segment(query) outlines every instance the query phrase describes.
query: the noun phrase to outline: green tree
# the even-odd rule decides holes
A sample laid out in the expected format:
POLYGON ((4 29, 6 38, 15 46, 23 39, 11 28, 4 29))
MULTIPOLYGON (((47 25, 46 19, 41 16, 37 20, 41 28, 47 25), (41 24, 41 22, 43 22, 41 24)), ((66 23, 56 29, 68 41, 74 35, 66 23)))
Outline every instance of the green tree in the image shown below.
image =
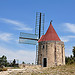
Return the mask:
POLYGON ((34 65, 34 63, 31 64, 34 65))
POLYGON ((73 56, 72 55, 69 57, 65 57, 65 63, 67 64, 71 64, 75 63, 75 45, 72 50, 73 56))
POLYGON ((22 63, 23 64, 25 64, 24 60, 22 63))
POLYGON ((74 46, 72 51, 73 53, 73 57, 75 57, 75 46, 74 46))
POLYGON ((14 58, 13 62, 13 66, 17 65, 16 64, 16 60, 14 58))
POLYGON ((3 55, 4 56, 0 57, 0 66, 3 66, 1 65, 7 66, 7 57, 3 55))

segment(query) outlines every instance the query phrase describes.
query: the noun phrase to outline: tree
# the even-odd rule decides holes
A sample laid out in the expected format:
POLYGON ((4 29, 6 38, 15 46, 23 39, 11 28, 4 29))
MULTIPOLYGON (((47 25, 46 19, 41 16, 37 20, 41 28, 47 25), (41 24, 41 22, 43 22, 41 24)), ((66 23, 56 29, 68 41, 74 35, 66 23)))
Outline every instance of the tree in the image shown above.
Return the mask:
POLYGON ((71 64, 75 63, 75 45, 72 50, 73 56, 72 55, 69 57, 65 57, 65 63, 67 64, 71 64))
POLYGON ((22 63, 23 64, 25 64, 24 60, 22 63))
POLYGON ((4 56, 0 57, 0 66, 3 66, 1 65, 7 66, 7 57, 3 55, 4 56))
POLYGON ((73 58, 71 54, 70 56, 71 60, 73 58))
POLYGON ((34 65, 34 63, 31 64, 34 65))
POLYGON ((13 63, 14 66, 16 64, 16 60, 14 58, 13 63))
POLYGON ((73 57, 75 57, 75 46, 74 46, 72 51, 73 53, 73 57))

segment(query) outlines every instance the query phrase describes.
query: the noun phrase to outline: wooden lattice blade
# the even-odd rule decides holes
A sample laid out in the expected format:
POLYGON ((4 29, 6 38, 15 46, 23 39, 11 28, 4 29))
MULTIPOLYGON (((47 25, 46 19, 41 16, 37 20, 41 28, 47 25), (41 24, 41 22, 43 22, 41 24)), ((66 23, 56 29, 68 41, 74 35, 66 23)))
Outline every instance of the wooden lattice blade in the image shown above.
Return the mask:
POLYGON ((34 34, 25 33, 21 32, 20 35, 19 39, 19 43, 26 44, 31 44, 36 45, 38 40, 38 36, 34 34))

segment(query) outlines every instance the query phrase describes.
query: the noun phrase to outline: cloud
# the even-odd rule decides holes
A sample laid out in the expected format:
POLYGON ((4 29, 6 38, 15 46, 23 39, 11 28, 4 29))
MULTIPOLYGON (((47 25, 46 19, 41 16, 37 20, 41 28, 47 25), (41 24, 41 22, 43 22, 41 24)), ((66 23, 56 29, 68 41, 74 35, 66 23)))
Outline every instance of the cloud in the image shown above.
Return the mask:
POLYGON ((75 36, 69 35, 71 36, 64 36, 60 37, 61 41, 65 42, 69 42, 71 38, 72 39, 75 39, 75 36))
POLYGON ((2 40, 6 42, 8 42, 13 39, 12 34, 8 33, 0 33, 0 40, 2 40))
POLYGON ((69 57, 68 56, 70 57, 72 55, 73 55, 71 50, 73 49, 66 51, 65 52, 65 56, 69 57))
POLYGON ((73 47, 71 46, 65 46, 65 55, 68 56, 73 55, 72 51, 73 47))
POLYGON ((69 41, 70 40, 64 37, 60 37, 61 41, 66 42, 67 42, 69 41))
POLYGON ((5 55, 6 56, 8 61, 10 60, 17 59, 18 59, 20 63, 23 61, 26 63, 35 63, 35 51, 23 50, 16 50, 16 51, 5 48, 0 46, 0 56, 5 55))
POLYGON ((75 24, 67 23, 62 24, 67 27, 66 31, 72 32, 75 33, 75 24))
POLYGON ((26 25, 20 22, 8 19, 4 18, 0 18, 0 20, 6 23, 9 23, 14 25, 15 27, 16 25, 16 29, 19 30, 32 30, 32 28, 30 28, 26 27, 26 25))
MULTIPOLYGON (((19 63, 22 63, 24 61, 26 63, 35 63, 36 52, 35 51, 23 50, 12 50, 5 48, 1 46, 0 47, 0 58, 3 54, 4 55, 6 56, 8 61, 12 60, 13 62, 13 59, 19 60, 19 63)), ((72 48, 66 48, 65 54, 66 56, 70 56, 72 53, 71 49, 72 51, 72 48)))

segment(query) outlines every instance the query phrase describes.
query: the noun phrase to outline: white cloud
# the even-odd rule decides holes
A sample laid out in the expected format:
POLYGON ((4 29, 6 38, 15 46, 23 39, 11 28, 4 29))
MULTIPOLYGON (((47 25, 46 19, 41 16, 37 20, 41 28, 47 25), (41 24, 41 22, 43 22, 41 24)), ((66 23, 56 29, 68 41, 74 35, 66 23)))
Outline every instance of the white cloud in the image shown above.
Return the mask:
MULTIPOLYGON (((15 59, 19 60, 19 64, 20 63, 23 61, 26 63, 35 63, 36 52, 35 51, 21 50, 11 50, 0 46, 0 58, 3 54, 4 55, 6 56, 8 61, 15 59)), ((70 56, 72 53, 72 48, 66 48, 65 54, 66 56, 70 56)))
POLYGON ((75 36, 63 36, 59 38, 62 40, 60 41, 67 42, 71 40, 69 39, 74 39, 75 37, 75 36))
POLYGON ((67 42, 69 41, 70 40, 64 37, 60 37, 61 41, 66 42, 67 42))
POLYGON ((0 33, 0 40, 2 40, 6 42, 8 42, 13 39, 12 34, 8 33, 0 33))
POLYGON ((70 38, 75 38, 75 36, 67 36, 70 38))
POLYGON ((15 25, 17 30, 32 30, 32 28, 30 28, 26 27, 26 25, 20 22, 8 19, 4 18, 0 18, 0 20, 6 23, 9 23, 15 25))
POLYGON ((65 55, 68 56, 73 55, 72 51, 73 47, 71 46, 66 46, 65 51, 65 55))
POLYGON ((65 51, 65 56, 69 57, 68 56, 70 57, 72 55, 73 55, 71 50, 66 51, 68 52, 65 51))
POLYGON ((67 23, 62 24, 64 25, 68 28, 65 30, 71 32, 75 33, 75 24, 67 23))
POLYGON ((0 56, 5 55, 6 56, 8 60, 18 59, 20 63, 23 61, 26 63, 35 63, 35 51, 22 50, 18 50, 14 51, 15 50, 10 50, 6 48, 0 46, 0 56))

